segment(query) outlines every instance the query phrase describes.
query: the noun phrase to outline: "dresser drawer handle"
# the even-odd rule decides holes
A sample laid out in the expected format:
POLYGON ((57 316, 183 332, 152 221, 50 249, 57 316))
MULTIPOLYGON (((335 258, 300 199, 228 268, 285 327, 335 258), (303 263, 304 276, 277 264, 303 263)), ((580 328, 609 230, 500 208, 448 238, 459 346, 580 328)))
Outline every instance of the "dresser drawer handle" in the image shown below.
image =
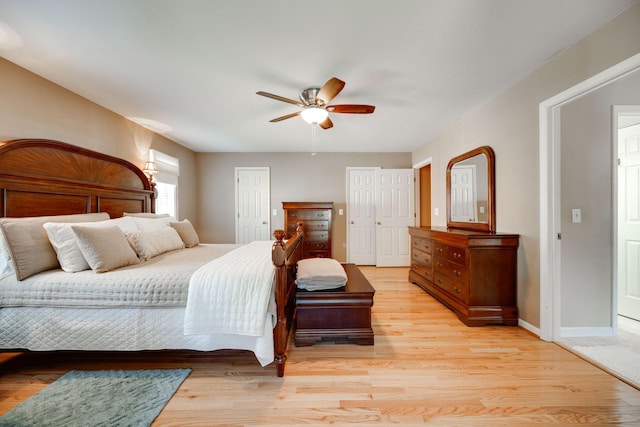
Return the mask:
POLYGON ((457 270, 453 270, 454 275, 455 275, 459 277, 461 276, 461 272, 457 270))
POLYGON ((438 268, 442 268, 443 266, 443 264, 438 262, 436 265, 438 268))
POLYGON ((458 287, 454 286, 454 288, 453 288, 456 293, 460 293, 461 291, 458 287))
POLYGON ((442 248, 437 248, 437 250, 440 254, 441 253, 443 252, 442 248))
POLYGON ((463 256, 459 253, 455 253, 453 254, 454 258, 459 259, 463 256))

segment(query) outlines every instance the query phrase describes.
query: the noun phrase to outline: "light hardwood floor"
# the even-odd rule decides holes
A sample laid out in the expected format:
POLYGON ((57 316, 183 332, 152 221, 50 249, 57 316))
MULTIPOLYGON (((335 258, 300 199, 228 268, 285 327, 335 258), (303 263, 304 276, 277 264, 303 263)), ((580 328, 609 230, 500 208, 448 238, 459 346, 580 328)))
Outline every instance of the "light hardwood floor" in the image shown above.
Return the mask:
POLYGON ((125 369, 191 367, 193 371, 152 426, 287 425, 358 423, 367 425, 518 426, 547 424, 640 425, 640 392, 557 345, 545 342, 518 327, 466 327, 448 310, 417 287, 407 282, 407 269, 362 267, 376 290, 373 318, 375 346, 323 343, 298 349, 291 344, 284 378, 276 378, 274 366, 261 368, 251 353, 224 351, 207 354, 192 352, 160 352, 127 354, 65 353, 0 354, 0 415, 72 369, 125 369))

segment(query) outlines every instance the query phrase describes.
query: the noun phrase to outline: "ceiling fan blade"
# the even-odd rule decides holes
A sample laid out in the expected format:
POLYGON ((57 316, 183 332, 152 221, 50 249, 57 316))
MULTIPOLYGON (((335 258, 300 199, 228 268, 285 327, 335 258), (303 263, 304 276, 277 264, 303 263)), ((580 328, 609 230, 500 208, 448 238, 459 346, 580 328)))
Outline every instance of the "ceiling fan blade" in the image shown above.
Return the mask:
POLYGON ((293 113, 283 116, 270 120, 270 122, 277 122, 281 121, 301 115, 300 114, 300 112, 297 112, 293 113))
POLYGON ((341 92, 345 85, 345 82, 337 78, 333 77, 325 83, 316 96, 316 103, 323 105, 327 104, 341 92))
POLYGON ((301 103, 302 102, 297 101, 277 95, 261 91, 257 91, 256 94, 270 98, 284 102, 296 105, 301 107, 305 107, 305 104, 301 103))
POLYGON ((319 124, 319 126, 323 129, 329 129, 333 127, 333 123, 329 117, 327 117, 324 121, 319 124))
POLYGON ((326 110, 333 113, 363 114, 369 114, 374 112, 375 106, 368 105, 346 104, 341 105, 335 105, 327 106, 326 110))

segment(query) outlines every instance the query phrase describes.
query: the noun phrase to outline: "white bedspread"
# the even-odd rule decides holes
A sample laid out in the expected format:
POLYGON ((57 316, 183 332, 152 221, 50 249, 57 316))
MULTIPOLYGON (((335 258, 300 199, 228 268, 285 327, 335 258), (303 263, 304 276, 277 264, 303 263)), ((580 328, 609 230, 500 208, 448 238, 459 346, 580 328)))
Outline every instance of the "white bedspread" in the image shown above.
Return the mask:
POLYGON ((221 333, 232 333, 251 336, 258 336, 263 334, 267 317, 267 310, 272 299, 275 268, 272 262, 272 241, 256 241, 240 247, 204 265, 194 273, 190 280, 184 326, 184 334, 221 333))

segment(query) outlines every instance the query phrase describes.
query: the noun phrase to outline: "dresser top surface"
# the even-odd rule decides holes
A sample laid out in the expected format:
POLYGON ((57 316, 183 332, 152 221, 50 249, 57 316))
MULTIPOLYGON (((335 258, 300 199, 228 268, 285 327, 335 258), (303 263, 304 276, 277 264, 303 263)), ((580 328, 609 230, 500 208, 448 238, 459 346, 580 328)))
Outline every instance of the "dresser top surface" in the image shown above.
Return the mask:
POLYGON ((286 209, 332 209, 334 204, 331 202, 282 202, 283 208, 286 209))

